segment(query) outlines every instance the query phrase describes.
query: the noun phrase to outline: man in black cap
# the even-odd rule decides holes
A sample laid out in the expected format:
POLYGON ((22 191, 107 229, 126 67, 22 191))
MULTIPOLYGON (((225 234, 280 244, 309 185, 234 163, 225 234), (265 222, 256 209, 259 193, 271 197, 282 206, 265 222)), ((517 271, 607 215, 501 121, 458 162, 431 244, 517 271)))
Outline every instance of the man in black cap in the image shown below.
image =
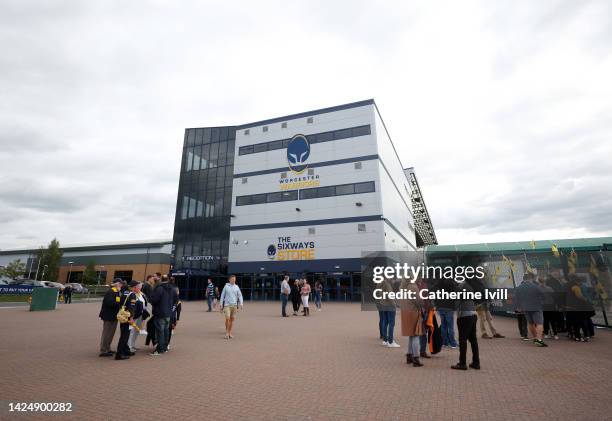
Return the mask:
POLYGON ((100 344, 100 357, 108 357, 114 355, 110 348, 117 326, 117 314, 121 305, 121 289, 123 285, 123 280, 119 278, 115 278, 111 284, 111 288, 105 293, 99 315, 103 322, 103 327, 100 344))
POLYGON ((123 322, 119 322, 120 330, 120 337, 117 345, 117 349, 115 357, 116 360, 122 360, 126 359, 135 354, 129 348, 128 343, 130 332, 129 327, 135 323, 133 318, 137 300, 136 294, 132 290, 132 288, 140 284, 136 281, 132 281, 127 285, 123 286, 121 300, 121 307, 124 307, 129 313, 129 318, 123 322))

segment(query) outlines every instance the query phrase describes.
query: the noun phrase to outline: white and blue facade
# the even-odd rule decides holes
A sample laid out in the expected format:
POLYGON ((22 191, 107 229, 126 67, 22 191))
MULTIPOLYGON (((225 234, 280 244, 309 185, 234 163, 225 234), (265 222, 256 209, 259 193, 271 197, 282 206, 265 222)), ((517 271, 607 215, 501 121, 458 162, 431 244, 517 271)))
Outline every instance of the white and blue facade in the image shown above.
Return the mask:
MULTIPOLYGON (((358 299, 360 283, 360 260, 362 253, 370 251, 414 251, 417 246, 412 212, 410 183, 373 99, 353 103, 231 127, 229 137, 234 147, 231 166, 231 208, 224 204, 219 223, 229 222, 226 251, 210 256, 181 244, 181 238, 193 237, 193 233, 175 230, 176 272, 204 276, 237 274, 241 287, 255 298, 273 298, 278 295, 278 284, 284 272, 325 282, 330 298, 343 299, 358 299), (196 258, 220 263, 206 266, 217 270, 206 271, 190 263, 196 258)), ((183 209, 185 203, 197 203, 192 215, 207 213, 198 209, 199 198, 190 198, 182 187, 177 206, 177 220, 182 227, 185 223, 183 216, 190 215, 189 209, 183 209)), ((182 180, 187 166, 194 167, 184 160, 190 154, 185 151, 181 178, 183 187, 190 185, 182 180)), ((225 193, 229 182, 226 177, 223 181, 225 193)), ((197 223, 189 225, 197 230, 197 223)), ((205 192, 201 196, 211 196, 205 192)))

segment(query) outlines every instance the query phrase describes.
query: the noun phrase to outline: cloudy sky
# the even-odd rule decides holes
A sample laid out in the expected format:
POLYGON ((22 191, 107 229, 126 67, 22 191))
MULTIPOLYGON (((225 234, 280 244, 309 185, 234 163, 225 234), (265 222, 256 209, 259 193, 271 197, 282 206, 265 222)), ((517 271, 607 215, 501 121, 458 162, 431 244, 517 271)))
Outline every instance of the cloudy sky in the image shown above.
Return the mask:
POLYGON ((56 236, 64 244, 168 238, 172 235, 184 127, 242 123, 370 98, 375 98, 405 166, 416 169, 440 244, 612 235, 612 7, 609 1, 448 1, 269 1, 1 1, 0 7, 0 248, 41 245, 56 236))

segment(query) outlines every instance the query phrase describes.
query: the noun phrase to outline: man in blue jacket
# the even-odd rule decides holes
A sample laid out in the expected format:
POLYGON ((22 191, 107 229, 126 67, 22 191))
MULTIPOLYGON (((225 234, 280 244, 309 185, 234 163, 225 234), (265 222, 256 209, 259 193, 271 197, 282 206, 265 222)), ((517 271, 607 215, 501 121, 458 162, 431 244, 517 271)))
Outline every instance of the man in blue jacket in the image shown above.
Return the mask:
POLYGON ((164 274, 160 283, 154 290, 150 299, 153 309, 154 323, 157 340, 156 351, 150 354, 156 356, 167 352, 168 348, 168 333, 173 306, 178 305, 178 295, 174 286, 169 283, 168 277, 164 274))

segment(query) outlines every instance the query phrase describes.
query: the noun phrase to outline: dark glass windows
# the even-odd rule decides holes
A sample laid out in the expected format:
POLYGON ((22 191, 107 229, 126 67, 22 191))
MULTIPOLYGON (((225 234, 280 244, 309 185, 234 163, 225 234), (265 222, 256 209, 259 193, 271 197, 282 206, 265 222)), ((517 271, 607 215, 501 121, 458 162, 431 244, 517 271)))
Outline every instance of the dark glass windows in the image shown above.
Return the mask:
POLYGON ((313 188, 260 194, 240 196, 236 196, 236 206, 241 206, 268 203, 272 203, 282 201, 305 200, 309 199, 348 195, 375 192, 375 185, 374 181, 365 182, 313 188))
MULTIPOLYGON (((362 136, 371 134, 371 129, 370 125, 364 125, 355 127, 320 133, 308 135, 306 137, 311 145, 312 144, 362 136)), ((283 139, 269 142, 260 143, 252 145, 243 146, 239 148, 239 155, 244 155, 280 149, 287 146, 290 140, 291 139, 283 139)))

